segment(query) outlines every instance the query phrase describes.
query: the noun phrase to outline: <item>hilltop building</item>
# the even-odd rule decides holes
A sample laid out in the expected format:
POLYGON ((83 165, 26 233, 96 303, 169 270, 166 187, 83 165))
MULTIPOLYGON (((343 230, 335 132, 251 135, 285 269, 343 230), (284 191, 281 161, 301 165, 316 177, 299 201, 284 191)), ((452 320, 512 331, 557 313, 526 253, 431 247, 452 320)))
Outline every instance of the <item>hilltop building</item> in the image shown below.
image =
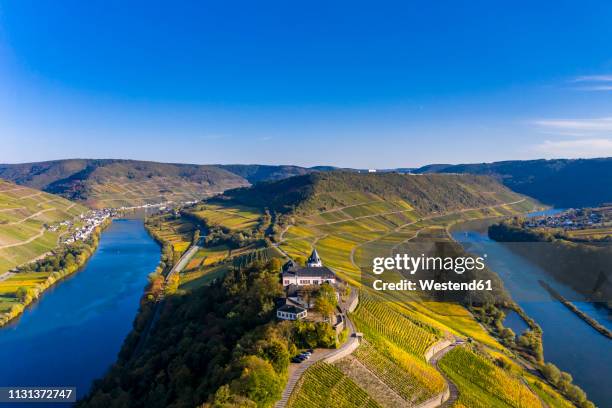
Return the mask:
POLYGON ((309 309, 314 308, 314 298, 312 292, 317 290, 316 286, 326 283, 335 285, 337 280, 335 274, 328 268, 324 266, 322 261, 315 248, 307 260, 305 267, 301 267, 294 261, 290 260, 284 264, 281 271, 282 281, 286 293, 286 297, 282 299, 277 311, 277 318, 285 320, 299 320, 307 317, 309 309))
POLYGON ((290 260, 282 267, 282 284, 286 287, 290 285, 302 286, 309 285, 319 285, 327 282, 331 284, 336 284, 336 276, 330 269, 324 266, 315 248, 306 262, 306 267, 299 267, 294 261, 290 260))

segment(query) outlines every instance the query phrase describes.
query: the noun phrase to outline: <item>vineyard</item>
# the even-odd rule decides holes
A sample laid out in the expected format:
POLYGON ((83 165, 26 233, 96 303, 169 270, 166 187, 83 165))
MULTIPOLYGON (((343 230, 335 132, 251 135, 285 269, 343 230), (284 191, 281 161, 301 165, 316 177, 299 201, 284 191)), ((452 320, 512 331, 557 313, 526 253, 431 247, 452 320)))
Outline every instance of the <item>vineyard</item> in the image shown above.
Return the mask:
POLYGON ((374 341, 387 340, 395 344, 402 349, 420 358, 424 358, 424 354, 427 349, 437 341, 439 335, 435 334, 435 329, 428 327, 421 323, 410 319, 405 315, 390 307, 383 301, 375 299, 371 296, 364 295, 361 300, 358 307, 351 317, 359 331, 363 332, 367 339, 374 341))
POLYGON ((271 259, 278 256, 278 251, 272 248, 262 248, 260 249, 254 250, 235 257, 232 260, 232 264, 235 268, 242 269, 246 267, 250 264, 254 262, 266 262, 271 259))
POLYGON ((541 407, 540 401, 522 381, 511 373, 495 365, 489 360, 464 347, 458 347, 450 351, 438 364, 444 372, 457 386, 459 390, 459 403, 466 407, 477 408, 513 407, 521 408, 541 407))
POLYGON ((230 230, 245 230, 254 228, 259 221, 261 214, 258 210, 252 208, 241 206, 225 206, 207 203, 196 210, 191 212, 195 217, 203 221, 208 225, 216 225, 227 228, 230 230))
POLYGON ((296 389, 293 393, 287 405, 290 408, 305 408, 322 407, 345 408, 380 408, 380 405, 375 401, 362 389, 336 367, 332 365, 324 363, 317 363, 305 372, 296 389))
POLYGON ((402 359, 397 353, 393 353, 396 358, 390 357, 384 354, 389 353, 393 350, 388 349, 381 351, 368 342, 363 342, 360 346, 353 354, 357 359, 390 388, 406 400, 413 404, 417 404, 429 398, 442 391, 444 387, 444 382, 440 375, 431 367, 420 361, 413 359, 402 359))

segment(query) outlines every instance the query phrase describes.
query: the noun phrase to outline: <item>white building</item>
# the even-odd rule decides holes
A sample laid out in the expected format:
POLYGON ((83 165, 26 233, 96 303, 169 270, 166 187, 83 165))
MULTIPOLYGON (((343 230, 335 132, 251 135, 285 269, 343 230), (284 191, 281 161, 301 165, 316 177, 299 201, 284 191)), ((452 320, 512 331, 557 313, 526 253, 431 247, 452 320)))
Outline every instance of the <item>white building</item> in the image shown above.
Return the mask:
POLYGON ((313 251, 306 263, 307 267, 300 267, 294 262, 290 260, 283 266, 282 275, 282 283, 285 287, 293 284, 298 286, 313 285, 319 285, 326 282, 332 284, 336 284, 336 276, 330 269, 324 266, 316 250, 313 251))
POLYGON ((301 307, 292 304, 288 302, 277 309, 277 318, 284 320, 297 320, 305 318, 307 315, 307 310, 301 307))

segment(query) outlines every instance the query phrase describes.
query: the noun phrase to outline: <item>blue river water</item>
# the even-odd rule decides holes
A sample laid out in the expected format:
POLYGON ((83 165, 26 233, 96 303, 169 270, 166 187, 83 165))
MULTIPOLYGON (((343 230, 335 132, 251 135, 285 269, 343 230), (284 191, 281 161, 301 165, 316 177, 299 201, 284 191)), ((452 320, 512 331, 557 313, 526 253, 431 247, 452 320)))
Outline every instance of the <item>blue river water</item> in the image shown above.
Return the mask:
POLYGON ((159 245, 145 231, 142 219, 120 219, 114 221, 102 235, 98 249, 81 271, 57 284, 43 295, 40 300, 26 310, 20 318, 8 326, 0 329, 0 386, 76 386, 78 398, 87 393, 94 379, 101 377, 116 359, 124 339, 131 329, 147 279, 147 275, 154 270, 160 259, 159 245))
MULTIPOLYGON (((572 292, 571 288, 565 287, 536 265, 512 251, 506 246, 490 239, 480 224, 477 229, 473 224, 468 223, 453 230, 453 237, 465 247, 469 252, 480 255, 487 254, 487 265, 500 276, 506 288, 524 311, 542 327, 545 360, 572 374, 575 383, 585 390, 589 398, 599 407, 612 407, 612 383, 610 379, 610 371, 612 367, 612 341, 595 330, 558 301, 551 298, 547 291, 537 283, 542 279, 564 293, 572 292)), ((582 310, 606 326, 611 327, 609 312, 588 302, 573 302, 582 310)), ((507 324, 516 331, 523 326, 518 315, 510 315, 507 324)))

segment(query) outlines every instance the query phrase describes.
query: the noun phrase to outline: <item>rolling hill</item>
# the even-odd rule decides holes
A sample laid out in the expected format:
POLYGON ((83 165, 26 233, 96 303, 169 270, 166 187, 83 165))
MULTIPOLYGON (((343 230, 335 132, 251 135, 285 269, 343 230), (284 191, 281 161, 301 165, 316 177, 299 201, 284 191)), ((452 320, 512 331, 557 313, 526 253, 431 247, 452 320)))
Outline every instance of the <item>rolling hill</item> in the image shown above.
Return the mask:
POLYGON ((456 209, 481 207, 500 203, 504 199, 516 199, 517 195, 490 177, 467 175, 441 175, 437 174, 417 175, 410 175, 391 173, 360 173, 340 171, 321 173, 314 173, 285 179, 273 182, 261 182, 251 188, 242 188, 226 191, 223 198, 249 205, 284 212, 295 211, 299 213, 306 213, 329 210, 333 208, 353 205, 361 200, 379 200, 395 201, 402 200, 423 214, 435 212, 446 212, 456 209))
POLYGON ((38 257, 56 247, 62 229, 54 232, 48 230, 44 226, 59 223, 66 220, 70 220, 87 211, 84 207, 58 196, 0 180, 0 274, 18 265, 38 257))
MULTIPOLYGON (((494 216, 509 216, 533 210, 537 203, 508 189, 490 177, 467 175, 403 175, 391 173, 363 174, 340 172, 314 173, 227 191, 222 195, 194 206, 172 222, 191 223, 194 216, 217 228, 213 233, 225 242, 210 241, 188 271, 180 273, 177 296, 168 295, 168 304, 160 315, 156 332, 140 354, 133 356, 134 346, 142 335, 146 313, 136 319, 140 323, 125 343, 118 362, 80 406, 120 406, 120 400, 144 406, 160 398, 159 389, 181 391, 161 394, 164 406, 255 406, 261 395, 272 396, 264 403, 259 401, 256 406, 272 406, 273 400, 280 398, 278 383, 270 371, 251 384, 264 393, 237 386, 248 381, 243 374, 265 369, 264 364, 244 370, 223 362, 223 356, 241 356, 253 345, 261 358, 272 361, 288 340, 273 329, 282 327, 281 333, 294 333, 291 322, 278 322, 274 317, 274 308, 260 308, 259 317, 266 316, 267 331, 259 330, 262 339, 236 332, 241 344, 200 334, 214 325, 207 323, 201 331, 192 328, 212 315, 201 307, 227 270, 222 286, 237 292, 237 279, 258 274, 242 272, 230 258, 240 252, 239 258, 260 253, 260 247, 243 246, 227 253, 232 237, 259 242, 262 234, 277 243, 266 250, 300 261, 316 247, 324 263, 359 293, 359 306, 348 316, 364 338, 356 350, 334 362, 319 362, 306 370, 299 380, 290 376, 297 365, 288 370, 288 354, 276 366, 282 382, 296 383, 284 407, 364 406, 379 407, 418 406, 439 397, 449 386, 449 377, 460 391, 455 407, 569 407, 564 398, 538 378, 530 374, 512 352, 461 303, 436 302, 421 292, 380 293, 370 289, 372 256, 400 254, 408 243, 449 242, 448 228, 458 222, 494 216), (428 356, 432 347, 455 337, 471 340, 459 345, 436 365, 428 356), (224 376, 242 379, 222 386, 224 376), (268 350, 265 342, 275 342, 274 352, 268 350), (186 311, 172 310, 177 305, 186 311), (461 366, 475 368, 467 372, 461 366)), ((226 328, 212 333, 235 333, 239 325, 233 319, 239 319, 247 310, 234 314, 214 299, 214 310, 222 312, 214 322, 226 328)), ((274 290, 256 290, 259 297, 274 290)), ((163 220, 154 228, 165 231, 163 220)))
POLYGON ((595 206, 603 203, 612 202, 612 158, 597 158, 595 159, 563 159, 516 161, 506 161, 487 163, 450 165, 438 164, 425 166, 415 170, 414 173, 466 173, 493 176, 514 191, 531 196, 547 204, 562 208, 574 207, 595 206))
POLYGON ((271 181, 278 180, 294 176, 308 174, 318 170, 303 167, 288 165, 260 165, 254 164, 248 165, 236 164, 234 165, 217 165, 219 167, 246 179, 249 183, 254 184, 263 181, 271 181))
POLYGON ((0 177, 22 185, 33 187, 74 200, 82 201, 92 207, 111 207, 132 206, 169 201, 184 201, 201 199, 228 189, 248 185, 248 181, 240 176, 215 166, 183 164, 173 164, 126 160, 96 160, 74 159, 35 163, 0 165, 0 177))

